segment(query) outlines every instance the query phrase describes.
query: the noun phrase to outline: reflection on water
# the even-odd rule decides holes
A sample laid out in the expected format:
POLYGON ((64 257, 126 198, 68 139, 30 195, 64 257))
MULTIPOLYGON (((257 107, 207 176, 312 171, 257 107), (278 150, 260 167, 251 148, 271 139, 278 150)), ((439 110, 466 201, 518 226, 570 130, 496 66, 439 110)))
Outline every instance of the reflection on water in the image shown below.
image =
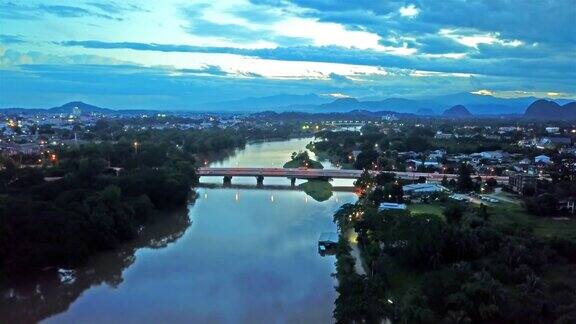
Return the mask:
MULTIPOLYGON (((320 257, 317 252, 317 241, 320 233, 336 231, 331 217, 340 204, 333 199, 320 203, 308 198, 303 191, 289 191, 199 188, 198 199, 188 214, 193 224, 178 241, 161 250, 140 249, 136 254, 136 260, 123 274, 123 282, 113 289, 106 287, 94 287, 83 294, 67 311, 46 321, 57 323, 83 323, 87 318, 94 322, 119 323, 126 319, 136 322, 205 323, 267 323, 290 322, 322 323, 331 322, 335 291, 333 287, 334 257, 320 257)), ((339 193, 341 199, 351 201, 355 200, 353 193, 339 193)))
MULTIPOLYGON (((43 321, 50 323, 254 323, 321 323, 332 322, 332 312, 335 295, 334 282, 331 274, 334 270, 334 257, 320 257, 317 252, 317 241, 320 233, 337 231, 331 217, 340 204, 356 200, 354 194, 347 192, 337 192, 328 200, 320 203, 310 198, 302 191, 290 191, 273 187, 250 189, 241 186, 236 188, 198 188, 198 197, 187 213, 177 214, 145 229, 139 239, 117 250, 100 255, 67 277, 68 273, 47 272, 42 278, 28 279, 0 292, 0 323, 15 323, 43 321)), ((258 160, 263 167, 268 163, 284 161, 292 151, 303 148, 310 139, 249 145, 239 155, 220 163, 248 163, 258 160)), ((255 179, 246 178, 247 183, 255 185, 255 179)))
POLYGON ((88 261, 86 265, 71 272, 71 276, 64 280, 56 269, 47 270, 42 275, 31 278, 24 278, 8 287, 0 288, 0 323, 34 323, 55 314, 66 311, 72 303, 85 291, 91 287, 105 284, 111 288, 118 288, 123 283, 123 271, 134 263, 136 250, 142 248, 158 249, 163 248, 174 242, 184 234, 190 223, 187 209, 179 212, 173 212, 165 215, 162 220, 145 228, 137 239, 112 252, 103 253, 88 261))

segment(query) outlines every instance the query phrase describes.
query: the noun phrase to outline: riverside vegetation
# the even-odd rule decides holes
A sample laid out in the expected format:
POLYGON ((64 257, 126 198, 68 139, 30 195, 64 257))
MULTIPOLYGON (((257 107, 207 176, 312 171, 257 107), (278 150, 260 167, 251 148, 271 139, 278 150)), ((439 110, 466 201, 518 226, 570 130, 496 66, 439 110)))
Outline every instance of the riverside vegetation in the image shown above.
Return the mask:
MULTIPOLYGON (((193 195, 191 188, 198 181, 195 173, 196 163, 204 155, 244 146, 245 141, 230 130, 213 129, 200 131, 164 131, 126 132, 97 144, 56 148, 52 166, 41 168, 20 168, 10 160, 5 160, 0 175, 0 278, 6 279, 10 277, 49 268, 74 267, 96 252, 111 249, 137 236, 142 227, 163 215, 158 211, 183 208, 193 195), (57 181, 45 181, 49 176, 57 181)), ((94 133, 110 134, 111 132, 97 128, 94 133)))
POLYGON ((357 184, 363 194, 356 204, 344 204, 333 217, 341 233, 356 232, 366 275, 356 273, 348 239, 341 234, 337 255, 338 298, 335 302, 334 316, 338 323, 376 323, 385 318, 402 323, 576 323, 576 281, 573 276, 576 266, 576 238, 572 235, 548 233, 545 237, 524 226, 504 225, 494 219, 499 219, 498 209, 448 204, 442 215, 421 213, 412 214, 408 211, 378 211, 377 206, 384 201, 399 202, 398 197, 382 195, 381 191, 396 185, 394 174, 382 174, 373 179, 366 174, 357 184))

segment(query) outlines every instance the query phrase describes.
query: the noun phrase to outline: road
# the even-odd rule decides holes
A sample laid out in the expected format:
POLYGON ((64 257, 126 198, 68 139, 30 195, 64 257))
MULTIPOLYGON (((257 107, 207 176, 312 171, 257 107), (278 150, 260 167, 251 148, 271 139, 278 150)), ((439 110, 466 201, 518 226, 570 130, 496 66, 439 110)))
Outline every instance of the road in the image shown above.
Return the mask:
MULTIPOLYGON (((279 177, 305 179, 332 178, 347 179, 356 179, 360 177, 363 171, 359 170, 331 169, 310 169, 300 168, 296 169, 284 168, 248 168, 244 167, 228 168, 219 168, 203 167, 198 169, 198 176, 229 176, 233 177, 242 176, 248 176, 279 177)), ((395 173, 399 179, 416 180, 421 177, 425 178, 429 181, 440 182, 445 176, 448 180, 457 179, 458 175, 454 174, 427 173, 417 172, 403 172, 385 171, 395 173)), ((500 183, 508 183, 508 177, 502 176, 482 176, 483 180, 494 178, 500 183)), ((375 175, 380 171, 370 171, 375 175)))

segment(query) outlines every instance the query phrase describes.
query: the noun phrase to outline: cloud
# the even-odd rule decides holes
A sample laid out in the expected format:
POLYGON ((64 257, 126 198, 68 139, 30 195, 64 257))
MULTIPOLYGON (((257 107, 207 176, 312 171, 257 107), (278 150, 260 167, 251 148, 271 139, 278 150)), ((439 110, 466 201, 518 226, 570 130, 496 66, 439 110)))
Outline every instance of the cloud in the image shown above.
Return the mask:
POLYGON ((63 18, 95 17, 111 20, 122 20, 122 18, 112 16, 106 13, 99 12, 85 8, 76 6, 60 5, 56 4, 50 5, 43 4, 37 5, 23 5, 10 2, 0 3, 0 18, 22 20, 33 20, 38 19, 43 15, 47 14, 63 18))
POLYGON ((198 69, 179 69, 175 70, 176 75, 177 74, 181 74, 185 73, 202 75, 221 76, 225 76, 230 74, 229 72, 223 71, 221 67, 212 65, 207 65, 202 68, 198 69))
POLYGON ((412 18, 418 15, 419 14, 419 10, 414 4, 410 4, 407 6, 402 6, 399 10, 400 15, 403 17, 407 17, 412 18))
POLYGON ((12 35, 8 35, 0 34, 0 44, 7 44, 5 45, 14 44, 20 44, 25 42, 23 38, 20 36, 12 35))
POLYGON ((354 82, 353 80, 343 75, 341 75, 334 73, 330 73, 329 78, 333 81, 340 84, 350 84, 354 82))
POLYGON ((0 68, 9 68, 14 69, 21 65, 30 64, 57 64, 61 65, 68 64, 94 64, 92 65, 101 64, 106 65, 121 64, 126 65, 128 62, 107 57, 92 55, 66 55, 68 56, 57 55, 36 51, 22 52, 10 49, 4 51, 0 51, 0 68))
POLYGON ((57 43, 64 46, 79 46, 87 48, 112 49, 132 49, 146 51, 207 53, 222 53, 256 57, 264 59, 292 61, 303 61, 336 63, 388 67, 451 73, 483 74, 497 76, 520 77, 540 77, 549 79, 570 80, 576 79, 576 71, 574 67, 573 59, 558 57, 540 58, 514 58, 493 60, 489 58, 467 59, 465 63, 460 60, 450 57, 436 56, 438 57, 415 56, 401 57, 377 51, 346 48, 335 46, 312 46, 253 49, 222 47, 209 47, 171 44, 137 43, 128 42, 114 43, 95 41, 66 41, 57 43))
POLYGON ((121 14, 129 12, 146 12, 148 11, 139 6, 131 4, 126 4, 114 2, 89 2, 85 4, 92 6, 102 11, 114 14, 121 14))
POLYGON ((334 98, 337 99, 351 98, 351 96, 341 93, 330 93, 326 94, 321 94, 321 96, 334 98))
MULTIPOLYGON (((398 96, 408 97, 419 96, 433 96, 447 92, 445 86, 449 83, 450 93, 466 91, 470 91, 472 78, 454 78, 442 75, 431 75, 424 78, 414 78, 407 74, 371 75, 363 76, 363 82, 349 84, 344 87, 329 80, 321 80, 249 78, 222 76, 217 68, 206 68, 193 71, 181 71, 169 68, 128 65, 78 64, 74 65, 48 64, 23 64, 16 70, 0 70, 0 77, 4 81, 0 98, 0 106, 48 107, 60 105, 66 101, 81 100, 105 107, 118 108, 195 109, 200 109, 203 102, 216 102, 226 98, 231 101, 248 97, 263 97, 272 94, 306 94, 310 93, 327 94, 340 94, 345 90, 345 96, 379 98, 398 96), (211 70, 215 75, 203 73, 211 70)), ((477 76, 475 80, 491 91, 511 91, 518 90, 518 80, 497 77, 477 76)), ((570 93, 553 82, 544 82, 539 85, 550 92, 570 93)), ((530 83, 529 79, 519 81, 530 83)))
POLYGON ((392 0, 382 1, 364 0, 350 1, 328 0, 264 0, 202 1, 198 4, 184 1, 93 0, 77 1, 35 0, 25 1, 0 0, 0 16, 3 34, 0 38, 0 66, 3 85, 15 82, 10 88, 18 93, 19 97, 3 89, 1 97, 26 100, 41 92, 44 98, 70 92, 101 99, 107 94, 124 103, 159 104, 162 100, 175 105, 227 95, 231 97, 283 93, 344 93, 356 97, 406 96, 488 89, 492 91, 531 91, 541 93, 574 93, 576 81, 576 35, 573 31, 576 13, 573 0, 536 1, 450 0, 392 0), (147 92, 124 88, 129 76, 135 78, 147 92), (92 74, 98 82, 93 91, 87 83, 92 74), (157 83, 158 90, 143 83, 157 83), (110 86, 104 81, 108 74, 110 86), (176 93, 170 89, 175 84, 176 93))

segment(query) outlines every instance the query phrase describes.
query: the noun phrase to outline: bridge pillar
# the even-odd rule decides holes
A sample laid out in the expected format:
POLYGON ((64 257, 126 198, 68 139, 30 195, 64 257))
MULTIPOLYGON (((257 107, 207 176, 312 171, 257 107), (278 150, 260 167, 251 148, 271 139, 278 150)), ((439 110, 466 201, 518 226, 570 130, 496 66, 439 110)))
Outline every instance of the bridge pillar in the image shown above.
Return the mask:
POLYGON ((232 176, 224 176, 223 179, 223 184, 226 185, 230 185, 232 180, 232 176))
POLYGON ((290 178, 292 188, 293 187, 294 187, 296 183, 296 178, 290 178))
POLYGON ((264 185, 263 184, 264 178, 264 176, 260 175, 258 176, 256 176, 257 181, 257 185, 260 186, 264 185))

